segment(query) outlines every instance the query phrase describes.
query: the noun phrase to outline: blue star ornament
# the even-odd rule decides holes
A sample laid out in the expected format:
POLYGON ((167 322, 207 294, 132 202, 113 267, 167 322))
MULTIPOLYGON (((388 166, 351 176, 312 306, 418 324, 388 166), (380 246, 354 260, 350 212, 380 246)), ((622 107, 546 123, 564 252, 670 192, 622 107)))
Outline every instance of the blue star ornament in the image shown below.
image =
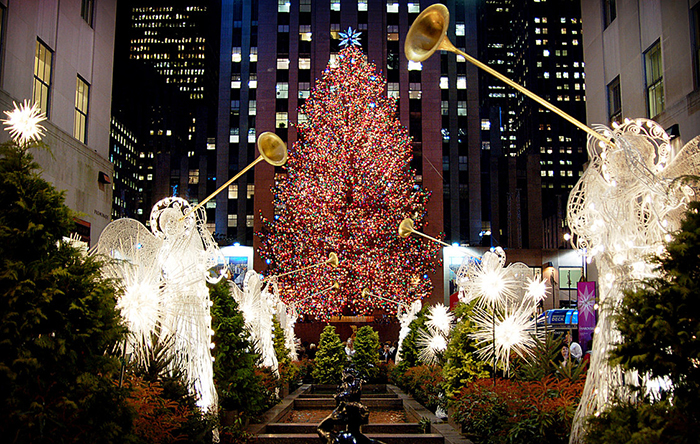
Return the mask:
POLYGON ((359 46, 361 45, 359 40, 361 32, 354 30, 350 27, 344 32, 340 32, 339 35, 342 39, 338 45, 345 47, 350 45, 359 46))

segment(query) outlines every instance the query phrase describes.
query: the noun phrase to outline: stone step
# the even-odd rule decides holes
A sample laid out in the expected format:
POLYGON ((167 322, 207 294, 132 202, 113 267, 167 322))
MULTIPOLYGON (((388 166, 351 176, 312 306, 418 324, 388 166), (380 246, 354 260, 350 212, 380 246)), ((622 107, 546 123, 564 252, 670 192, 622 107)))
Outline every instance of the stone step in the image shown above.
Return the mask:
MULTIPOLYGON (((362 426, 361 431, 365 434, 381 433, 388 434, 416 434, 420 433, 419 423, 391 423, 389 424, 367 424, 362 426)), ((309 434, 316 433, 317 424, 303 423, 270 423, 264 428, 263 433, 268 434, 309 434)))
MULTIPOLYGON (((314 409, 333 409, 336 407, 335 400, 331 398, 295 398, 293 407, 295 410, 314 409)), ((362 399, 362 403, 369 409, 403 409, 403 401, 399 398, 392 398, 382 399, 368 398, 366 399, 362 399)))
MULTIPOLYGON (((363 393, 361 397, 362 400, 369 399, 389 399, 398 398, 398 395, 394 394, 387 393, 381 394, 365 394, 363 393)), ((333 399, 335 394, 327 394, 303 393, 298 396, 297 399, 307 399, 318 398, 322 399, 329 398, 333 399)))
MULTIPOLYGON (((365 436, 381 441, 386 444, 444 444, 444 437, 439 434, 396 434, 372 433, 365 436)), ((258 444, 296 444, 307 443, 322 444, 323 442, 317 434, 261 434, 251 438, 251 442, 258 444)))

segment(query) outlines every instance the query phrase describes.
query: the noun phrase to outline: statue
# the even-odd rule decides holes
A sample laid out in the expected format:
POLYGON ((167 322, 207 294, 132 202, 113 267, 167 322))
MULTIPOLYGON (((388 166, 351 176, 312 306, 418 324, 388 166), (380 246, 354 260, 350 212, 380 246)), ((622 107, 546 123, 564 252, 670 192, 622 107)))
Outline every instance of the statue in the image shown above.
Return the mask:
POLYGON ((357 376, 355 369, 351 366, 344 370, 342 382, 334 396, 336 407, 317 427, 317 431, 322 440, 328 444, 384 444, 380 441, 371 439, 362 434, 360 430, 361 426, 369 422, 369 410, 360 402, 363 380, 357 376))

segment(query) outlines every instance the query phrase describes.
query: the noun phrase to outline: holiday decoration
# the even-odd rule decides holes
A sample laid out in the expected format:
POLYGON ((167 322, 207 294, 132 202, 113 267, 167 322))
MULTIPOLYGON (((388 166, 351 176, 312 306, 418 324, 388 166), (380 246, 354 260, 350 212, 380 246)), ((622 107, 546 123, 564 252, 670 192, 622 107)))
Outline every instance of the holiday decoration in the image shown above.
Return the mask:
POLYGON ((286 304, 295 306, 298 311, 324 320, 347 311, 362 314, 371 313, 376 307, 395 314, 400 302, 407 305, 429 294, 433 288, 427 273, 433 271, 438 246, 397 237, 395 230, 400 221, 409 216, 418 222, 423 221, 428 193, 415 184, 414 175, 409 166, 411 155, 410 137, 396 118, 396 101, 386 96, 385 81, 357 46, 351 45, 338 53, 337 67, 328 67, 301 109, 308 119, 298 125, 299 139, 289 151, 286 176, 279 177, 273 189, 275 210, 274 219, 263 219, 261 256, 269 263, 268 275, 278 275, 280 296, 286 304), (282 273, 322 262, 330 252, 335 252, 340 260, 337 268, 324 267, 290 275, 282 273), (340 285, 338 291, 320 291, 335 281, 340 285), (364 288, 383 298, 361 297, 364 288))
POLYGON ((546 286, 544 281, 533 277, 533 271, 526 264, 516 263, 505 266, 506 256, 502 248, 498 247, 491 251, 487 251, 480 260, 472 257, 466 257, 457 274, 457 282, 460 287, 460 301, 468 303, 476 299, 476 305, 473 312, 473 321, 478 328, 471 336, 479 347, 478 353, 483 359, 492 361, 495 369, 499 362, 508 373, 511 353, 514 352, 524 358, 530 356, 540 333, 536 328, 536 315, 540 301, 546 297, 546 286))
POLYGON ((13 101, 14 109, 11 111, 3 111, 9 118, 1 120, 6 126, 5 130, 9 131, 11 136, 21 147, 33 141, 40 141, 43 135, 44 127, 38 124, 42 121, 46 119, 45 114, 40 112, 38 104, 29 105, 29 103, 26 99, 22 104, 18 105, 13 101))
POLYGON ((451 324, 454 320, 454 315, 442 304, 437 304, 430 307, 426 323, 427 330, 421 329, 418 332, 417 345, 419 349, 419 357, 422 362, 431 365, 439 363, 440 358, 447 348, 447 344, 451 328, 451 324))
POLYGON ((574 419, 571 442, 580 442, 583 438, 586 417, 602 411, 615 395, 624 396, 623 386, 626 376, 619 367, 609 365, 608 356, 611 345, 620 340, 611 315, 622 299, 624 289, 633 289, 639 279, 655 276, 655 272, 647 261, 647 255, 664 253, 664 241, 670 241, 670 233, 678 229, 688 202, 697 199, 696 191, 683 176, 700 175, 700 136, 694 139, 676 153, 671 146, 669 137, 657 122, 645 119, 626 120, 612 129, 602 126, 596 126, 597 131, 615 142, 606 144, 589 137, 588 146, 590 164, 569 196, 567 220, 573 234, 572 245, 586 251, 588 261, 595 257, 599 275, 599 314, 593 342, 593 350, 583 395, 574 419))
POLYGON ((110 258, 102 269, 105 275, 114 279, 124 290, 116 303, 131 332, 125 351, 136 359, 144 359, 151 344, 151 334, 157 334, 171 342, 170 352, 174 358, 174 365, 184 368, 187 380, 198 396, 198 405, 204 411, 215 409, 217 399, 213 378, 212 357, 210 352, 212 336, 209 294, 206 282, 217 283, 225 272, 224 259, 206 228, 206 217, 204 211, 192 211, 188 202, 181 198, 169 197, 158 202, 152 210, 150 222, 151 232, 139 222, 131 219, 119 219, 109 224, 99 237, 96 252, 110 258))
POLYGON ((399 306, 397 313, 397 318, 400 324, 399 338, 395 360, 397 364, 401 361, 401 347, 404 340, 410 332, 410 328, 409 327, 412 321, 416 319, 419 312, 421 311, 422 305, 420 300, 416 300, 408 306, 403 304, 399 306))

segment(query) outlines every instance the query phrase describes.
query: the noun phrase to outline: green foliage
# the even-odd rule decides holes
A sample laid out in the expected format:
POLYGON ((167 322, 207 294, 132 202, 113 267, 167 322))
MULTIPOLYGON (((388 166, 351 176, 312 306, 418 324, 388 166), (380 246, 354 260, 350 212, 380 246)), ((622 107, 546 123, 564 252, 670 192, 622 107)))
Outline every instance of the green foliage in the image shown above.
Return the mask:
POLYGON ((230 294, 230 288, 227 281, 223 281, 210 288, 210 295, 213 305, 211 309, 212 321, 212 329, 216 332, 212 340, 216 345, 213 351, 214 360, 214 378, 219 398, 219 403, 223 410, 236 411, 243 415, 254 416, 266 410, 269 402, 268 394, 261 385, 262 380, 260 375, 256 373, 256 362, 259 356, 252 351, 248 334, 245 329, 243 315, 238 309, 238 305, 230 294))
POLYGON ((439 407, 446 408, 447 399, 444 395, 444 380, 442 374, 442 368, 438 366, 419 365, 408 369, 403 376, 400 387, 408 392, 420 403, 433 412, 439 407))
POLYGON ((305 383, 313 383, 313 378, 312 374, 315 367, 314 360, 310 360, 306 358, 304 358, 299 361, 295 362, 299 370, 298 378, 300 382, 305 383))
POLYGON ((420 329, 426 330, 425 322, 427 321, 427 316, 429 308, 428 306, 424 306, 413 321, 409 325, 409 332, 402 342, 400 352, 400 361, 397 365, 397 371, 404 373, 410 368, 421 365, 422 363, 419 358, 419 352, 417 344, 420 329))
POLYGON ((298 367, 292 363, 291 356, 291 351, 287 347, 285 341, 285 336, 284 331, 276 317, 273 317, 273 344, 279 366, 280 378, 284 384, 291 383, 296 383, 299 379, 299 371, 298 367))
POLYGON ((352 362, 358 372, 358 376, 369 382, 374 382, 379 375, 379 335, 371 326, 367 325, 357 330, 354 342, 354 347, 355 353, 352 358, 352 362))
MULTIPOLYGON (((590 441, 597 442, 595 437, 605 437, 608 430, 619 430, 620 434, 634 439, 661 436, 666 442, 697 443, 697 430, 700 425, 700 368, 697 364, 700 353, 700 261, 700 203, 692 202, 680 229, 666 246, 667 253, 651 260, 657 265, 658 277, 644 280, 633 290, 625 291, 625 298, 616 313, 615 321, 622 338, 610 353, 612 364, 618 364, 624 369, 657 378, 668 378, 673 390, 662 390, 655 399, 645 397, 643 392, 637 395, 642 399, 637 405, 618 403, 598 418, 591 418, 590 441), (638 418, 637 422, 628 424, 629 418, 638 418)), ((631 391, 640 390, 633 386, 628 386, 631 391)))
POLYGON ((116 310, 116 290, 112 283, 103 279, 100 272, 101 264, 97 259, 85 256, 62 241, 74 224, 70 211, 64 204, 63 194, 41 178, 30 154, 11 141, 0 145, 0 243, 0 426, 4 437, 15 442, 118 442, 131 435, 132 414, 125 401, 128 392, 112 382, 120 369, 119 359, 110 353, 122 339, 125 329, 116 310))
POLYGON ((477 329, 471 318, 473 304, 467 304, 459 303, 455 309, 456 325, 451 331, 450 338, 444 357, 443 375, 445 379, 445 389, 448 394, 461 388, 467 383, 472 381, 476 378, 488 377, 487 364, 477 357, 475 343, 469 336, 477 329))
POLYGON ((697 429, 687 427, 692 423, 687 416, 670 404, 668 400, 664 400, 655 403, 643 402, 637 404, 621 401, 616 402, 612 407, 604 411, 597 417, 589 417, 585 440, 587 444, 665 444, 670 442, 675 443, 693 443, 698 441, 697 429))
POLYGON ((540 381, 518 381, 497 379, 495 383, 492 379, 478 379, 468 384, 452 397, 449 404, 452 409, 452 418, 461 425, 464 433, 478 444, 532 443, 568 443, 572 420, 583 389, 583 380, 573 382, 567 379, 561 380, 549 376, 540 381))
POLYGON ((338 334, 337 334, 334 326, 327 325, 324 329, 320 336, 319 346, 315 359, 315 367, 312 373, 313 378, 316 383, 325 384, 339 384, 342 377, 342 371, 347 365, 347 359, 343 345, 338 334))

